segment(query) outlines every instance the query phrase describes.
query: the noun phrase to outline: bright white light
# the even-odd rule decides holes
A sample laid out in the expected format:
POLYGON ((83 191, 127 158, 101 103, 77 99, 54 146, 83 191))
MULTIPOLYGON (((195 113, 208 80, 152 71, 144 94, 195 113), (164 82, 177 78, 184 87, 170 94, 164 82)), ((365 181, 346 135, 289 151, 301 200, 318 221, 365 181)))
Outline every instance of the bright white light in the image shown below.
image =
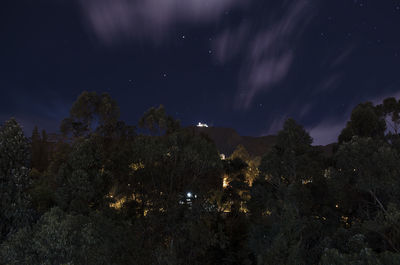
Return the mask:
POLYGON ((197 127, 208 127, 208 125, 200 122, 197 124, 197 127))
POLYGON ((188 198, 191 198, 192 197, 192 193, 190 192, 188 192, 187 195, 188 198))

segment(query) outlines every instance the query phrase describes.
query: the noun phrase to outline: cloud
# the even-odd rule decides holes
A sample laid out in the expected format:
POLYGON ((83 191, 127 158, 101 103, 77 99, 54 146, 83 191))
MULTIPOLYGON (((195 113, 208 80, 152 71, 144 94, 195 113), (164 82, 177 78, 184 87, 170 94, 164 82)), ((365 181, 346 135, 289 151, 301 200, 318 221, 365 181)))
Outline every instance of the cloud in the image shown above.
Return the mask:
POLYGON ((349 59, 349 58, 353 53, 356 47, 354 46, 356 45, 352 45, 348 47, 340 52, 332 62, 331 66, 333 67, 337 67, 342 65, 345 61, 349 59))
POLYGON ((217 40, 216 50, 219 61, 226 62, 233 56, 238 54, 237 50, 242 50, 241 56, 243 60, 239 78, 239 87, 236 97, 236 107, 240 109, 248 109, 251 105, 255 97, 262 92, 267 92, 286 78, 294 62, 296 44, 302 34, 309 24, 313 16, 313 9, 309 2, 304 0, 297 1, 284 1, 284 13, 274 12, 280 16, 272 17, 268 23, 261 25, 258 20, 253 21, 254 25, 242 24, 237 30, 225 30, 217 40), (255 32, 249 33, 249 28, 255 32))
POLYGON ((214 48, 217 59, 219 63, 223 64, 230 60, 238 55, 246 41, 249 36, 250 28, 250 23, 242 23, 238 28, 234 29, 225 29, 217 38, 214 44, 214 48))
MULTIPOLYGON (((341 120, 329 120, 323 121, 316 125, 308 129, 309 133, 313 137, 314 141, 313 145, 324 145, 332 143, 337 141, 339 135, 343 128, 345 128, 346 124, 350 117, 352 111, 355 106, 362 102, 358 102, 349 105, 349 107, 345 112, 344 118, 341 120)), ((391 97, 395 97, 396 99, 400 99, 400 91, 389 93, 382 96, 371 97, 365 101, 373 102, 374 105, 381 104, 385 98, 391 97)))
POLYGON ((346 125, 347 120, 338 121, 333 120, 335 121, 329 120, 331 121, 324 121, 311 128, 307 129, 308 130, 310 135, 314 140, 313 145, 325 145, 333 143, 338 141, 337 140, 339 135, 342 130, 346 125))
POLYGON ((343 75, 341 74, 331 74, 331 75, 327 77, 319 83, 316 87, 314 91, 314 93, 321 93, 329 91, 333 89, 338 88, 343 79, 343 75))
POLYGON ((300 107, 298 112, 299 116, 299 118, 302 118, 310 113, 313 107, 314 107, 313 104, 309 103, 311 104, 304 103, 302 107, 300 107))
POLYGON ((84 16, 87 20, 90 27, 99 39, 109 44, 119 40, 129 38, 136 39, 140 38, 149 39, 157 42, 163 39, 168 33, 172 26, 179 23, 207 23, 216 19, 229 8, 241 5, 245 1, 231 0, 79 0, 84 16))
POLYGON ((283 129, 283 126, 285 122, 288 118, 288 116, 284 116, 286 115, 282 116, 281 116, 273 120, 272 121, 269 126, 267 130, 263 133, 261 134, 262 136, 267 135, 274 135, 278 133, 279 131, 283 129))

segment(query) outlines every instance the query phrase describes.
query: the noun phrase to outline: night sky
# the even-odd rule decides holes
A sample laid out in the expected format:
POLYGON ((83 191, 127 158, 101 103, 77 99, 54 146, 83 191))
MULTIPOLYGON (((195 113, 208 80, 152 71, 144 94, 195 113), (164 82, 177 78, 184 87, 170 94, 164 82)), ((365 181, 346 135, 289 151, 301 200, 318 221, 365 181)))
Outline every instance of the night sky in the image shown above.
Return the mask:
POLYGON ((366 101, 378 102, 387 96, 400 96, 400 0, 341 0, 311 1, 300 0, 284 1, 260 0, 2 0, 0 7, 0 121, 16 116, 29 136, 34 124, 51 132, 56 132, 62 119, 68 116, 69 109, 76 98, 84 90, 110 93, 119 103, 123 120, 134 125, 149 107, 164 104, 168 113, 181 120, 183 125, 194 125, 201 121, 214 126, 235 128, 241 135, 259 136, 276 133, 287 117, 293 117, 309 131, 317 144, 325 144, 335 141, 340 130, 344 127, 352 108, 357 104, 366 101))

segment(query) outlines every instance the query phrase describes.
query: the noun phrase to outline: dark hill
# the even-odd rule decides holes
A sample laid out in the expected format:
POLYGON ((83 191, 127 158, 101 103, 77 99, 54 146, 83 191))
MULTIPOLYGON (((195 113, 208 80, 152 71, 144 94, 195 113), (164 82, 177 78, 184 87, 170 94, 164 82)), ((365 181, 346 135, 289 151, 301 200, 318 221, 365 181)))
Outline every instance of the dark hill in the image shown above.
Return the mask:
MULTIPOLYGON (((231 155, 238 145, 243 145, 251 156, 262 156, 271 149, 276 142, 276 135, 263 136, 259 137, 244 136, 240 136, 235 130, 231 128, 213 127, 193 127, 196 133, 205 133, 208 137, 214 141, 219 151, 227 156, 231 155)), ((323 155, 328 157, 333 155, 333 149, 335 144, 332 144, 324 146, 318 146, 321 150, 323 155)))
POLYGON ((204 127, 194 127, 195 131, 199 133, 204 133, 214 141, 219 151, 227 156, 230 156, 236 148, 240 144, 244 146, 251 156, 262 156, 274 145, 276 140, 276 136, 266 136, 258 137, 244 136, 240 136, 233 128, 211 127, 206 128, 204 127))

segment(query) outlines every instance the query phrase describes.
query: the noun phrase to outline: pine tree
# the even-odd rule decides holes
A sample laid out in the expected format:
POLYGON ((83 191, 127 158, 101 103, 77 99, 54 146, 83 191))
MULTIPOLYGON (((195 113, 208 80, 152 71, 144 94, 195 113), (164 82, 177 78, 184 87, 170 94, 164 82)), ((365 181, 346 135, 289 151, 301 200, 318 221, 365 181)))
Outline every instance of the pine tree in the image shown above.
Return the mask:
POLYGON ((44 171, 46 170, 49 164, 49 151, 48 138, 47 134, 45 130, 42 130, 41 142, 40 151, 41 151, 40 158, 40 166, 39 170, 44 171))
POLYGON ((41 139, 38 128, 39 127, 35 126, 32 132, 31 141, 31 167, 36 169, 40 171, 39 166, 40 168, 41 150, 41 139))
POLYGON ((0 242, 4 240, 7 236, 28 224, 33 214, 29 208, 30 201, 26 191, 31 182, 28 166, 30 159, 30 153, 28 141, 18 123, 13 118, 4 124, 0 129, 0 216, 0 242))

